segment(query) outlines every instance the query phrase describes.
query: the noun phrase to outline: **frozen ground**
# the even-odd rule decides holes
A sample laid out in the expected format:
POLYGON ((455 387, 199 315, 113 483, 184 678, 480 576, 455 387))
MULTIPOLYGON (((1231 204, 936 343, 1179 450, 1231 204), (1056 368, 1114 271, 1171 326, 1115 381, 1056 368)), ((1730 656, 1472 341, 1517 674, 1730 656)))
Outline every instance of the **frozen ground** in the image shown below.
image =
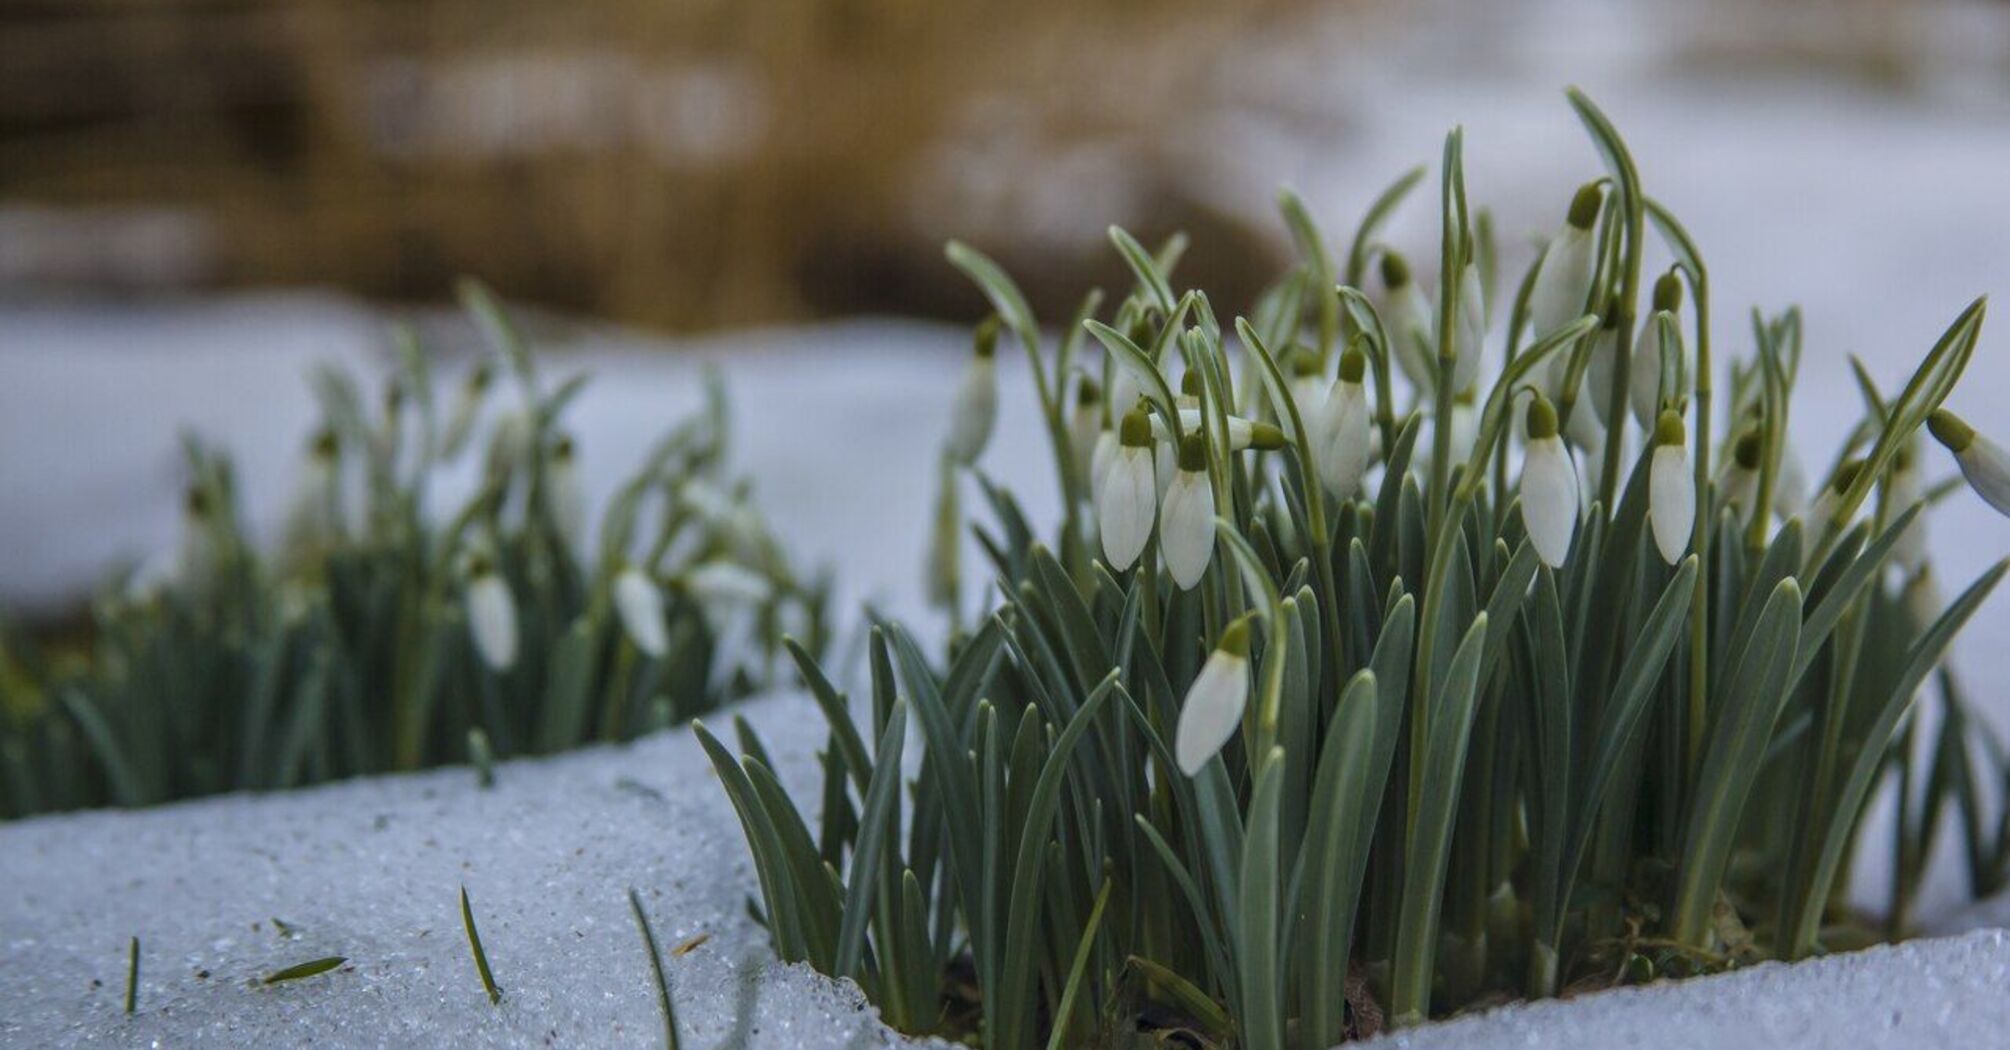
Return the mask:
MULTIPOLYGON (((264 798, 232 796, 136 813, 107 812, 0 827, 0 1047, 82 1046, 661 1046, 662 1022, 644 948, 625 893, 638 889, 663 952, 706 938, 666 964, 686 1047, 848 1048, 906 1044, 876 1023, 854 988, 776 962, 744 907, 754 881, 737 822, 694 736, 681 729, 625 746, 505 764, 488 791, 465 769, 355 781, 264 798), (487 1002, 462 929, 457 892, 469 888, 483 943, 505 997, 498 1007, 487 1002), (287 966, 334 954, 349 959, 338 971, 271 987, 259 978, 287 966), (122 1015, 128 937, 143 942, 137 1013, 122 1015)), ((814 791, 812 750, 823 742, 805 697, 779 696, 740 708, 762 733, 799 798, 814 791)))

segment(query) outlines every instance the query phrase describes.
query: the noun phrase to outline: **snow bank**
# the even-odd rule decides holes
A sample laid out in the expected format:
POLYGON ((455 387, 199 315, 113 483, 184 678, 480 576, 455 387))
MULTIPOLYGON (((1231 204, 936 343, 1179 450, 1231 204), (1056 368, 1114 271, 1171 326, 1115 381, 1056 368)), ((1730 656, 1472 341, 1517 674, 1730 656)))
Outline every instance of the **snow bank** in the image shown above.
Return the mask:
MULTIPOLYGON (((667 964, 686 1046, 842 1048, 898 1044, 852 987, 776 961, 745 907, 755 883, 738 823, 692 733, 680 728, 632 744, 499 765, 493 789, 482 790, 468 768, 361 780, 265 797, 231 796, 139 812, 105 812, 0 825, 0 1046, 661 1046, 662 1024, 644 948, 626 897, 638 889, 663 951, 708 937, 667 964), (492 1007, 480 984, 462 928, 457 891, 468 887, 482 939, 505 998, 492 1007), (334 954, 349 960, 335 972, 267 987, 259 978, 284 967, 334 954), (143 942, 137 1013, 122 1014, 128 937, 143 942)), ((777 696, 740 707, 773 750, 790 790, 807 798, 816 783, 812 753, 824 736, 805 696, 777 696)))

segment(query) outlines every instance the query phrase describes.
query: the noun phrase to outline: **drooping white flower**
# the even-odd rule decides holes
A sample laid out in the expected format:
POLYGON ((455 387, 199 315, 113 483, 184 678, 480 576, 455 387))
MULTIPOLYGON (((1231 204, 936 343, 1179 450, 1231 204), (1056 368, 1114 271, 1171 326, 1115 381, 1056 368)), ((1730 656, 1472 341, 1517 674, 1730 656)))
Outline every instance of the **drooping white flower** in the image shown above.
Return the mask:
POLYGON ((1689 371, 1686 350, 1675 322, 1682 295, 1680 280, 1672 270, 1657 280, 1653 299, 1654 311, 1637 335, 1630 373, 1630 398, 1635 419, 1645 429, 1656 418, 1665 393, 1672 399, 1686 394, 1682 387, 1689 371), (1678 389, 1663 392, 1662 388, 1664 355, 1673 359, 1678 389), (1664 339, 1664 328, 1670 333, 1672 339, 1664 339))
POLYGON ((574 442, 569 435, 560 435, 553 444, 548 461, 546 475, 553 520, 562 541, 568 550, 577 550, 585 529, 586 502, 577 466, 574 442))
POLYGON ((626 634, 639 651, 652 658, 661 658, 667 650, 668 630, 662 595, 656 584, 647 574, 631 565, 623 568, 616 576, 612 590, 614 604, 626 634))
MULTIPOLYGON (((1864 465, 1862 459, 1852 459, 1841 463, 1808 510, 1806 519, 1807 533, 1810 539, 1819 538, 1831 530, 1842 531, 1849 522, 1835 520, 1844 496, 1855 482, 1864 465)), ((1803 551, 1809 560, 1818 552, 1819 545, 1811 542, 1803 551)))
POLYGON ((1143 410, 1134 409, 1122 419, 1119 436, 1120 446, 1112 458, 1096 491, 1096 509, 1105 559, 1113 571, 1125 571, 1137 561, 1150 535, 1155 515, 1157 491, 1150 425, 1143 410))
POLYGON ((1748 523, 1757 503, 1760 478, 1760 459, 1763 449, 1761 432, 1753 428, 1745 432, 1734 442, 1731 455, 1720 472, 1717 484, 1725 499, 1726 505, 1734 508, 1740 522, 1748 523))
POLYGON ((1373 431, 1364 385, 1366 357, 1362 351, 1350 348, 1341 358, 1339 374, 1325 398, 1326 409, 1319 428, 1313 431, 1316 438, 1314 457, 1318 465, 1320 478, 1330 493, 1343 498, 1353 497, 1360 484, 1372 451, 1373 431))
POLYGON ((1119 440, 1115 429, 1104 428, 1096 437, 1089 467, 1089 490, 1092 495, 1100 491, 1105 476, 1119 449, 1119 440))
POLYGON ((1538 395, 1528 412, 1527 439, 1520 489, 1521 512, 1528 535, 1542 561, 1553 568, 1561 568, 1568 554, 1580 513, 1580 491, 1575 467, 1558 436, 1556 412, 1547 399, 1538 395))
POLYGON ((493 484, 501 485, 527 460, 531 445, 531 423, 522 409, 505 412, 497 421, 490 436, 485 465, 486 478, 493 484))
MULTIPOLYGON (((1283 431, 1276 426, 1235 415, 1227 415, 1226 420, 1230 451, 1241 451, 1253 447, 1266 450, 1282 448, 1286 440, 1283 431)), ((1202 408, 1180 408, 1180 425, 1183 433, 1195 433, 1202 429, 1204 417, 1202 408)), ((1150 419, 1154 441, 1170 443, 1172 436, 1162 417, 1155 414, 1150 419)))
MULTIPOLYGON (((1467 462, 1477 438, 1479 411, 1474 402, 1474 394, 1470 390, 1454 397, 1449 416, 1449 468, 1455 468, 1467 462)), ((1411 461, 1412 471, 1422 477, 1428 469, 1430 457, 1436 447, 1436 431, 1439 421, 1434 419, 1420 436, 1416 454, 1411 461)))
POLYGON ((1461 270, 1453 369, 1453 391, 1466 391, 1474 385, 1479 372, 1486 328, 1487 309, 1478 264, 1469 259, 1461 270))
POLYGON ((341 534, 339 458, 339 445, 334 430, 323 428, 312 440, 285 519, 283 545, 289 559, 302 559, 331 542, 341 534))
MULTIPOLYGON (((1925 487, 1918 437, 1916 433, 1899 446, 1895 457, 1887 495, 1888 513, 1895 516, 1903 513, 1924 499, 1925 487)), ((1891 555, 1895 564, 1909 572, 1917 571, 1923 566, 1926 556, 1926 514, 1922 512, 1916 516, 1894 543, 1891 555)))
POLYGON ((1774 481, 1773 512, 1783 519, 1793 516, 1806 504, 1807 477, 1806 471, 1791 442, 1786 440, 1782 445, 1780 457, 1774 481))
POLYGON ((1198 583, 1211 559, 1214 546, 1214 495, 1207 473, 1206 439, 1197 431, 1184 435, 1179 451, 1177 469, 1160 508, 1161 549, 1169 572, 1180 590, 1190 589, 1198 583))
POLYGON ((1249 694, 1249 628, 1247 616, 1230 624, 1187 691, 1176 728, 1175 757, 1182 773, 1193 777, 1216 755, 1238 729, 1249 694))
POLYGON ((761 604, 773 598, 775 588, 768 577, 735 562, 724 560, 710 560, 688 570, 680 577, 683 588, 707 611, 718 611, 761 604))
POLYGON ((1382 254, 1379 268, 1384 286, 1382 317, 1393 352, 1401 369, 1417 390, 1429 390, 1432 386, 1433 367, 1430 362, 1435 354, 1434 323, 1429 302, 1413 280, 1407 262, 1401 254, 1391 250, 1382 254))
POLYGON ((1319 356, 1309 350, 1301 350, 1293 359, 1293 372, 1288 389, 1289 395, 1308 434, 1316 437, 1323 431, 1323 415, 1328 399, 1328 392, 1321 373, 1319 356))
POLYGON ((221 523, 218 510, 208 490, 198 485, 189 488, 185 494, 181 535, 172 570, 173 581, 194 591, 204 591, 214 581, 222 559, 220 544, 221 523))
POLYGON ((2010 458, 2000 446, 1977 432, 1949 410, 1941 408, 1929 415, 1928 426, 1933 436, 1952 453, 1969 485, 1983 500, 2000 513, 2010 516, 2010 458))
POLYGON ((456 399, 443 434, 442 453, 446 458, 454 458, 467 443, 489 387, 493 381, 494 367, 493 361, 484 357, 469 374, 456 399))
POLYGON ((1601 204, 1600 186, 1594 182, 1581 187, 1572 198, 1565 223, 1544 250, 1529 301, 1530 335, 1538 339, 1584 314, 1594 270, 1596 239, 1593 234, 1601 204))
POLYGON ((995 356, 996 324, 987 324, 979 327, 974 353, 958 387, 952 406, 951 428, 945 444, 945 451, 956 462, 966 465, 974 463, 989 441, 995 422, 997 410, 997 386, 995 356))
POLYGON ((1680 561, 1690 542, 1696 514, 1696 488, 1686 444, 1686 429, 1680 416, 1672 410, 1663 410, 1654 429, 1649 482, 1649 517, 1657 549, 1666 563, 1673 565, 1680 561))
POLYGON ((1078 476, 1085 479, 1090 475, 1094 453, 1100 434, 1104 431, 1101 385, 1084 374, 1077 382, 1075 401, 1070 417, 1069 430, 1071 449, 1076 458, 1078 476))
MULTIPOLYGON (((1608 310, 1587 361, 1567 427, 1568 436, 1582 448, 1594 443, 1591 433, 1595 430, 1602 436, 1614 375, 1621 353, 1617 312, 1608 310)), ((1566 377, 1570 355, 1560 351, 1552 355, 1550 368, 1553 373, 1551 388, 1544 391, 1554 401, 1561 397, 1561 387, 1566 377)))
POLYGON ((518 646, 518 625, 513 596, 507 583, 486 558, 477 557, 471 566, 465 590, 465 602, 470 632, 478 652, 491 670, 500 672, 509 670, 515 662, 518 646))
POLYGON ((1934 623, 1945 607, 1945 600, 1929 565, 1922 565, 1908 579, 1901 596, 1901 603, 1913 625, 1914 631, 1923 632, 1934 623))

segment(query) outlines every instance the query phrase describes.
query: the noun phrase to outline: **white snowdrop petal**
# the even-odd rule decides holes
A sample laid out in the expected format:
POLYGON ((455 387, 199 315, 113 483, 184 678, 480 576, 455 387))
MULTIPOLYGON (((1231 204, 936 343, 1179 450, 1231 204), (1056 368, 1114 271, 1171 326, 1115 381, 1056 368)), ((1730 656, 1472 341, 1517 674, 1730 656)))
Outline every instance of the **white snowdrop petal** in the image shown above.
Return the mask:
POLYGON ((1579 490, 1576 470, 1562 444, 1555 436, 1530 441, 1524 461, 1520 493, 1522 516, 1531 541, 1543 562, 1553 568, 1561 567, 1567 556, 1579 517, 1579 490))
POLYGON ((652 658, 660 658, 667 652, 667 625, 661 593, 653 581, 638 569, 630 567, 623 570, 616 578, 613 589, 614 603, 625 631, 640 651, 652 658))
POLYGON ((1162 505, 1160 519, 1161 548, 1168 569, 1178 587, 1183 590, 1190 589, 1198 583, 1210 561, 1214 546, 1214 502, 1212 490, 1205 473, 1181 471, 1171 484, 1162 505))
POLYGON ((1182 707, 1176 731, 1175 756, 1182 773, 1192 777, 1221 750, 1238 729, 1248 697, 1248 659, 1218 650, 1211 654, 1189 690, 1182 707))
POLYGON ((1582 314, 1591 279, 1595 246, 1592 232, 1565 223, 1561 232, 1552 239, 1544 254, 1530 298, 1531 336, 1538 338, 1574 320, 1582 314))
POLYGON ((1428 301, 1413 281, 1390 293, 1387 302, 1387 317, 1391 319, 1392 329, 1388 335, 1396 345, 1396 357, 1403 372, 1418 390, 1427 390, 1431 387, 1429 357, 1434 352, 1433 337, 1434 323, 1428 301))
POLYGON ((1478 266, 1469 262, 1463 269, 1460 280, 1458 331, 1453 374, 1453 391, 1465 391, 1473 385, 1478 375, 1486 326, 1486 307, 1478 266))
POLYGON ((1099 493, 1111 462, 1113 461, 1120 446, 1115 430, 1105 429, 1096 436, 1089 464, 1089 481, 1091 493, 1099 493))
MULTIPOLYGON (((1909 572, 1917 571, 1924 563, 1926 556, 1926 516, 1923 512, 1916 516, 1894 543, 1891 555, 1895 563, 1909 572)), ((1923 481, 1917 462, 1915 449, 1915 462, 1905 469, 1894 472, 1891 482, 1889 501, 1891 515, 1901 514, 1923 499, 1923 481)))
POLYGON ((1661 445, 1654 450, 1650 468, 1649 508, 1652 530, 1657 547, 1664 561, 1671 565, 1676 564, 1688 547, 1694 523, 1696 495, 1685 446, 1661 445))
POLYGON ((773 586, 766 577, 744 566, 729 561, 710 561, 689 570, 685 575, 686 586, 702 605, 717 607, 760 604, 773 596, 773 586))
POLYGON ((995 421, 997 409, 996 364, 990 356, 980 355, 973 357, 958 389, 953 405, 950 433, 946 443, 946 451, 953 460, 967 465, 974 462, 988 444, 995 421))
POLYGON ((512 667, 516 658, 518 642, 516 612, 512 595, 505 581, 494 571, 479 573, 468 584, 465 597, 470 631, 479 653, 491 670, 504 671, 512 667))
POLYGON ((1315 454, 1322 480, 1330 492, 1348 498, 1356 492, 1369 461, 1373 432, 1365 392, 1360 384, 1337 380, 1326 403, 1328 408, 1315 454))
POLYGON ((1659 326, 1651 317, 1638 333, 1630 373, 1630 401, 1635 420, 1644 428, 1651 429, 1658 414, 1661 377, 1662 345, 1659 326))
POLYGON ((1981 498, 2000 513, 2010 516, 2010 458, 2001 447, 1980 433, 1976 433, 1967 449, 1956 455, 1958 465, 1970 485, 1981 498))
POLYGON ((582 485, 577 468, 569 459, 560 459, 553 462, 547 474, 549 480, 553 518, 562 540, 569 549, 576 549, 584 532, 586 507, 582 485))
POLYGON ((1099 527, 1106 561, 1114 571, 1126 571, 1137 561, 1149 536, 1156 503, 1156 487, 1152 455, 1147 449, 1124 446, 1115 453, 1098 490, 1096 501, 1099 527))

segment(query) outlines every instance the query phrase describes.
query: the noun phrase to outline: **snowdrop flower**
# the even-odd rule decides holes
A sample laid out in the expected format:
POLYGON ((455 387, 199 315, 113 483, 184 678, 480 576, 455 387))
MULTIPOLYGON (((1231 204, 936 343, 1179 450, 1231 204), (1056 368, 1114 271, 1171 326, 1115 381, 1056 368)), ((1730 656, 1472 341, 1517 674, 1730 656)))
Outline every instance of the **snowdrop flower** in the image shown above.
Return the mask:
POLYGON ((1521 512, 1530 540, 1543 562, 1553 568, 1561 568, 1568 554, 1580 512, 1580 496, 1576 469, 1558 436, 1558 417, 1549 400, 1537 394, 1528 414, 1527 435, 1520 490, 1521 512))
POLYGON ((1486 305, 1478 265, 1469 259, 1461 270, 1453 365, 1452 390, 1464 391, 1472 387, 1478 375, 1486 326, 1486 305))
POLYGON ((473 430, 473 426, 494 375, 494 363, 485 357, 469 374, 450 413, 447 427, 444 432, 442 449, 444 457, 453 458, 465 446, 473 430))
POLYGON ((1080 477, 1089 477, 1095 448, 1103 431, 1101 385, 1085 374, 1078 379, 1074 409, 1071 415, 1069 428, 1071 449, 1076 458, 1080 477))
POLYGON ((333 429, 323 428, 313 438, 286 518, 283 545, 290 558, 302 558, 341 533, 339 502, 339 445, 333 429))
POLYGON ((477 556, 471 563, 465 591, 465 599, 470 631, 479 654, 491 670, 501 672, 509 670, 515 662, 518 645, 518 626, 513 596, 506 582, 485 557, 477 556))
POLYGON ((531 445, 531 425, 526 413, 520 409, 504 413, 492 430, 485 468, 486 479, 491 483, 501 486, 526 459, 531 445))
MULTIPOLYGON (((1474 392, 1468 390, 1455 396, 1449 414, 1449 465, 1455 468, 1468 460, 1477 438, 1479 415, 1474 392)), ((1435 430, 1440 421, 1433 419, 1430 424, 1431 429, 1421 434, 1417 448, 1424 453, 1435 449, 1435 430)), ((1422 476, 1428 467, 1429 454, 1419 454, 1412 459, 1412 472, 1422 476)))
MULTIPOLYGON (((1230 451, 1242 451, 1252 447, 1262 450, 1274 450, 1284 447, 1285 439, 1283 431, 1272 424, 1257 422, 1241 416, 1229 414, 1226 418, 1230 451)), ((1183 433, 1189 434, 1199 432, 1203 427, 1203 410, 1197 407, 1180 409, 1180 425, 1183 433)), ((1161 417, 1154 415, 1150 419, 1154 441, 1170 443, 1172 435, 1161 417)), ((1161 464, 1170 463, 1171 459, 1161 459, 1161 464)))
POLYGON ((198 486, 191 486, 185 494, 181 540, 172 569, 172 578, 181 585, 194 590, 204 589, 212 582, 222 559, 216 510, 208 491, 198 486))
POLYGON ((995 354, 997 324, 994 320, 979 327, 973 356, 957 390, 952 409, 951 429, 945 445, 947 454, 956 462, 966 465, 973 464, 989 442, 997 414, 997 388, 995 354))
POLYGON ((1238 729, 1249 694, 1249 627, 1246 615, 1228 626, 1185 696, 1176 731, 1175 756, 1182 774, 1195 776, 1221 749, 1238 729))
MULTIPOLYGON (((1839 465, 1834 476, 1809 508, 1807 514, 1808 533, 1812 537, 1820 537, 1832 528, 1839 529, 1847 523, 1834 520, 1843 496, 1854 483, 1864 464, 1862 459, 1851 459, 1839 465)), ((1811 559, 1816 551, 1816 547, 1811 544, 1805 552, 1811 559)))
POLYGON ((703 607, 714 612, 722 612, 733 608, 758 605, 771 599, 775 591, 770 580, 754 570, 730 561, 712 560, 686 571, 681 578, 683 589, 703 607))
POLYGON ((1981 498, 2000 513, 2010 516, 2010 458, 2001 447, 1977 432, 1949 410, 1942 408, 1934 411, 1928 419, 1928 427, 1933 436, 1953 454, 1966 480, 1981 498))
POLYGON ((1748 522, 1756 506, 1760 473, 1759 468, 1762 449, 1762 435, 1757 429, 1745 431, 1734 443, 1731 456, 1719 474, 1718 487, 1723 493, 1728 506, 1736 508, 1740 522, 1748 522))
POLYGON ((1653 435, 1654 446, 1650 467, 1649 509, 1653 536, 1660 554, 1669 566, 1678 563, 1689 544, 1696 514, 1696 491, 1686 444, 1686 429, 1679 414, 1670 409, 1660 413, 1653 435))
POLYGON ((1529 302, 1531 335, 1537 339, 1583 315, 1593 274, 1596 245, 1594 231, 1601 205, 1601 192, 1597 182, 1582 186, 1572 198, 1564 225, 1544 251, 1529 302))
POLYGON ((1807 481, 1805 469, 1790 442, 1784 442, 1775 477, 1773 511, 1782 518, 1790 517, 1805 505, 1807 481))
POLYGON ((1929 565, 1923 565, 1908 579, 1901 596, 1901 604, 1917 632, 1923 632, 1934 623, 1945 607, 1945 600, 1929 565))
POLYGON ((1097 434, 1089 465, 1089 490, 1092 496, 1101 490, 1102 483, 1109 466, 1114 460, 1119 449, 1119 440, 1115 429, 1105 428, 1097 434))
POLYGON ((1678 276, 1672 270, 1657 280, 1653 296, 1654 312, 1637 335, 1630 376, 1632 408, 1636 419, 1644 429, 1655 418, 1664 393, 1672 399, 1681 396, 1683 392, 1679 387, 1687 373, 1687 359, 1678 328, 1674 329, 1674 345, 1666 348, 1675 361, 1678 389, 1663 392, 1661 387, 1664 344, 1660 319, 1665 316, 1673 326, 1675 312, 1680 306, 1682 287, 1678 276))
POLYGON ((585 499, 576 464, 575 444, 569 435, 561 435, 554 443, 549 456, 546 476, 553 519, 561 539, 568 550, 576 550, 585 527, 585 499))
POLYGON ((626 634, 640 651, 650 658, 660 658, 667 652, 668 630, 662 594, 655 583, 647 574, 631 565, 625 565, 616 577, 612 590, 614 604, 626 634))
POLYGON ((1191 589, 1198 583, 1209 563, 1214 546, 1214 498, 1207 472, 1206 438, 1198 432, 1187 432, 1179 446, 1177 470, 1162 503, 1159 520, 1162 552, 1168 569, 1178 587, 1183 590, 1191 589))
MULTIPOLYGON (((1890 515, 1901 514, 1923 500, 1925 488, 1919 453, 1919 440, 1916 433, 1899 446, 1894 461, 1894 468, 1888 482, 1887 499, 1890 515)), ((1926 517, 1923 512, 1916 516, 1894 543, 1892 554, 1895 563, 1908 571, 1917 571, 1923 566, 1926 556, 1926 517)))
POLYGON ((1153 524, 1157 491, 1154 476, 1154 462, 1150 425, 1143 409, 1134 409, 1123 417, 1120 429, 1120 447, 1111 459, 1096 492, 1096 508, 1104 555, 1112 570, 1120 572, 1132 567, 1142 552, 1153 524))
POLYGON ((1327 405, 1327 391, 1322 380, 1320 362, 1317 354, 1302 348, 1292 360, 1293 374, 1289 382, 1289 395, 1307 432, 1315 437, 1322 432, 1321 414, 1327 405))
POLYGON ((1316 445, 1315 458, 1322 481, 1330 492, 1344 499, 1354 495, 1365 472, 1371 451, 1373 429, 1370 424, 1370 411, 1363 384, 1367 356, 1358 349, 1350 348, 1341 358, 1338 375, 1324 401, 1326 408, 1318 428, 1313 431, 1316 445))
POLYGON ((1398 364, 1413 386, 1420 390, 1430 389, 1432 384, 1433 322, 1429 302, 1413 280, 1406 259, 1399 253, 1392 250, 1383 252, 1379 268, 1385 290, 1383 316, 1398 364))
MULTIPOLYGON (((1568 436, 1581 447, 1587 447, 1602 439, 1605 414, 1611 394, 1614 374, 1620 354, 1617 310, 1607 310, 1599 333, 1593 344, 1567 426, 1568 436)), ((1552 389, 1543 391, 1554 401, 1558 399, 1568 368, 1569 354, 1559 351, 1551 357, 1552 389)))

